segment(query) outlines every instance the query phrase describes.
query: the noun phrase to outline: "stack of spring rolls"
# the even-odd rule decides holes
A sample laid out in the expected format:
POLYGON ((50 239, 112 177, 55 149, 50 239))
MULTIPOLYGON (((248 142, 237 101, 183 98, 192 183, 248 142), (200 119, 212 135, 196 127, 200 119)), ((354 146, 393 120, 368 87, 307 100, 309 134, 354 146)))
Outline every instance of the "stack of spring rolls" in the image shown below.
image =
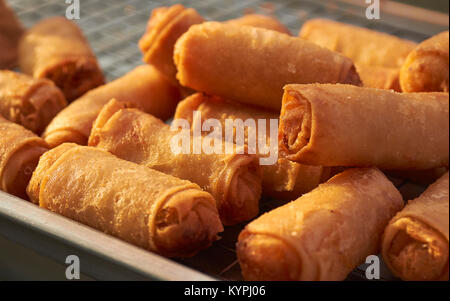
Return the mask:
MULTIPOLYGON (((394 275, 405 280, 449 280, 449 239, 448 235, 449 203, 448 171, 449 159, 448 30, 418 44, 382 33, 333 21, 314 19, 306 22, 297 38, 274 17, 254 14, 223 22, 208 22, 194 9, 176 5, 154 9, 139 44, 145 64, 106 84, 94 53, 77 24, 59 17, 42 20, 22 34, 10 34, 23 31, 19 22, 0 22, 0 40, 11 46, 0 50, 0 68, 10 68, 18 61, 22 73, 0 70, 0 189, 47 209, 164 256, 173 257, 191 256, 212 245, 230 225, 245 225, 236 242, 236 252, 245 280, 343 280, 369 256, 380 254, 394 275), (405 200, 386 174, 394 174, 433 183, 423 194, 412 200, 405 200), (269 198, 285 201, 282 206, 260 215, 260 200, 269 198), (173 116, 171 125, 163 121, 173 116)), ((17 21, 13 12, 0 0, 0 14, 17 21)))

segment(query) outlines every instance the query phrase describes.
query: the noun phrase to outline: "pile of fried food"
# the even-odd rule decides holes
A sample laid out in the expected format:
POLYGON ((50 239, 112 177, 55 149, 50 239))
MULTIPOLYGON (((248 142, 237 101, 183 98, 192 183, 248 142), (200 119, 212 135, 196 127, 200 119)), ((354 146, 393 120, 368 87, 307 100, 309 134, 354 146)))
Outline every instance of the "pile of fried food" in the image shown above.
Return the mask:
POLYGON ((292 36, 288 29, 273 17, 253 14, 224 22, 208 22, 194 10, 178 5, 153 9, 146 31, 139 43, 145 64, 107 84, 95 56, 78 26, 62 17, 44 19, 26 31, 4 1, 0 0, 0 69, 0 145, 0 189, 47 209, 164 256, 175 257, 192 256, 218 239, 226 226, 247 222, 235 246, 245 280, 342 280, 369 255, 381 253, 390 270, 403 280, 449 280, 449 32, 443 32, 419 44, 375 31, 327 20, 313 19, 304 24, 298 37, 292 36), (200 112, 203 119, 215 118, 224 125, 227 120, 278 120, 278 161, 272 165, 259 165, 264 152, 204 153, 174 154, 169 142, 176 133, 163 121, 171 117, 187 120, 194 127, 193 111, 200 112), (430 186, 420 197, 406 201, 386 175, 391 174, 426 181, 430 186), (259 203, 262 196, 285 200, 285 205, 259 216, 259 203), (6 70, 19 65, 21 73, 6 70))

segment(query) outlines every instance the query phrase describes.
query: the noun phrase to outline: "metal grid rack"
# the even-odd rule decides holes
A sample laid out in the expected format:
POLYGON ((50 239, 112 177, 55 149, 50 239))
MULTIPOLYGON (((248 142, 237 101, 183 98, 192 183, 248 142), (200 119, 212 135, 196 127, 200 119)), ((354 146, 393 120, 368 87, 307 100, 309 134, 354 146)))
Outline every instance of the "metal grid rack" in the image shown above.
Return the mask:
MULTIPOLYGON (((434 25, 414 22, 385 14, 382 20, 375 22, 365 19, 364 7, 331 0, 318 1, 310 0, 284 0, 271 2, 258 0, 125 0, 81 0, 80 5, 80 18, 77 22, 85 33, 99 59, 102 68, 108 80, 114 79, 121 76, 138 65, 142 63, 141 54, 137 46, 137 42, 144 32, 151 10, 159 6, 166 6, 180 3, 188 7, 193 7, 204 17, 210 20, 221 21, 238 17, 247 12, 255 12, 275 15, 294 33, 298 32, 303 22, 311 18, 325 17, 370 28, 413 40, 420 41, 444 29, 434 25)), ((8 0, 12 7, 27 28, 45 17, 64 15, 68 6, 64 0, 8 0)))
MULTIPOLYGON (((364 7, 352 4, 348 1, 326 0, 322 1, 304 0, 287 0, 272 2, 257 0, 190 0, 90 0, 86 1, 82 0, 80 6, 81 18, 77 22, 83 30, 99 60, 101 67, 109 81, 121 76, 142 63, 141 54, 137 46, 138 41, 144 32, 152 8, 178 3, 194 8, 207 19, 220 21, 238 17, 247 12, 254 12, 274 15, 296 35, 304 21, 312 18, 323 17, 374 29, 417 41, 423 40, 430 36, 447 28, 434 24, 426 24, 390 15, 383 15, 382 19, 374 22, 365 18, 364 7)), ((212 247, 189 259, 181 259, 177 261, 194 269, 223 280, 242 280, 241 274, 234 247, 238 235, 244 224, 226 228, 223 238, 212 247)), ((27 28, 45 17, 64 15, 68 5, 64 0, 9 0, 10 4, 27 28)), ((400 189, 406 201, 420 194, 426 187, 392 177, 393 182, 400 189)), ((283 204, 275 200, 263 200, 261 208, 262 213, 283 204)), ((349 275, 348 280, 364 280, 364 265, 349 275)), ((384 281, 394 279, 386 268, 382 267, 381 277, 384 281)))

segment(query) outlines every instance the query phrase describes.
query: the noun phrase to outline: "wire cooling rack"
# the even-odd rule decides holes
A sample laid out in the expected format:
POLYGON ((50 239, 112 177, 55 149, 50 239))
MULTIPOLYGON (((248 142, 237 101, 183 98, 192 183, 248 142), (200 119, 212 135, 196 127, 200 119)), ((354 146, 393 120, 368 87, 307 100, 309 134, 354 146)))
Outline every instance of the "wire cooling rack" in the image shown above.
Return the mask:
MULTIPOLYGON (((141 54, 137 46, 137 42, 144 32, 151 11, 154 7, 171 5, 178 3, 194 8, 204 17, 210 20, 221 21, 238 17, 247 12, 255 12, 275 15, 296 35, 303 22, 311 18, 325 17, 374 29, 417 41, 420 41, 438 32, 447 29, 431 24, 414 22, 408 19, 382 14, 382 20, 373 21, 365 19, 365 6, 353 5, 345 2, 304 0, 287 0, 267 2, 259 0, 126 0, 80 0, 80 18, 77 22, 83 30, 99 59, 100 64, 108 80, 114 79, 121 76, 138 65, 142 63, 141 54)), ((9 0, 10 4, 27 27, 46 17, 55 16, 64 16, 68 5, 65 0, 9 0)))
MULTIPOLYGON (((76 21, 83 30, 99 60, 101 67, 109 81, 121 76, 142 63, 141 54, 137 46, 138 41, 144 32, 151 10, 160 6, 167 6, 179 3, 196 9, 205 19, 220 21, 235 18, 250 12, 274 15, 291 30, 293 34, 297 34, 302 24, 308 19, 322 17, 366 27, 416 41, 421 41, 441 31, 446 30, 448 26, 425 22, 419 22, 403 17, 382 13, 381 20, 369 20, 365 18, 365 1, 361 0, 362 5, 357 5, 351 0, 342 1, 326 0, 322 1, 304 0, 265 1, 255 0, 114 0, 80 0, 80 20, 76 21)), ((244 224, 226 228, 223 238, 212 247, 192 258, 176 260, 180 263, 222 280, 243 280, 237 259, 234 246, 238 235, 244 224)), ((27 28, 43 18, 53 16, 64 16, 68 5, 65 0, 9 0, 10 4, 27 28)), ((426 187, 397 178, 391 178, 406 200, 417 197, 426 187)), ((348 280, 365 280, 365 265, 359 267, 349 275, 348 280)), ((265 212, 284 203, 276 200, 263 200, 260 211, 265 212)), ((381 266, 381 280, 395 280, 384 265, 381 266)))

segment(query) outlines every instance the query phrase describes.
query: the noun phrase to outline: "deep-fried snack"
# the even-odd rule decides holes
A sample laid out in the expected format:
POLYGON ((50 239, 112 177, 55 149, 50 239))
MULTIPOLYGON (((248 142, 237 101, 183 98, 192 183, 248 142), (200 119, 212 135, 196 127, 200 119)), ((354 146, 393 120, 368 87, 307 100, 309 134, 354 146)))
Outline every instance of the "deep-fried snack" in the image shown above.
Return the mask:
POLYGON ((382 249, 383 257, 387 265, 394 274, 402 279, 415 281, 434 280, 444 280, 448 281, 449 277, 449 175, 448 172, 428 188, 422 195, 415 199, 408 202, 404 209, 397 214, 391 221, 387 227, 383 236, 382 249))
POLYGON ((50 122, 67 104, 64 96, 60 90, 50 80, 44 79, 35 79, 27 75, 5 70, 0 70, 0 114, 7 119, 21 125, 37 134, 41 134, 44 129, 50 122))
POLYGON ((169 126, 157 118, 136 109, 127 109, 117 101, 111 100, 102 110, 94 124, 89 141, 89 145, 105 150, 119 157, 180 178, 192 181, 213 195, 216 200, 219 213, 224 225, 230 225, 249 220, 255 217, 259 211, 259 201, 261 194, 261 172, 257 157, 253 155, 233 153, 213 153, 209 154, 202 152, 198 154, 190 152, 176 154, 171 148, 171 140, 177 135, 179 131, 172 131, 169 126))
POLYGON ((312 84, 310 85, 286 85, 283 100, 283 107, 281 112, 279 132, 280 152, 286 152, 288 159, 304 164, 330 166, 351 166, 367 167, 376 166, 383 169, 422 170, 449 166, 449 95, 445 93, 401 93, 378 89, 357 87, 348 85, 312 84))
POLYGON ((96 58, 81 30, 75 23, 63 17, 52 17, 41 21, 28 30, 23 36, 20 42, 19 49, 19 64, 22 72, 31 75, 36 78, 47 78, 53 81, 62 91, 69 102, 79 97, 88 91, 101 85, 104 83, 104 77, 96 58))
POLYGON ((449 92, 449 30, 434 36, 418 45, 408 56, 400 71, 400 82, 402 91, 407 92, 449 92))
POLYGON ((283 92, 283 86, 287 84, 328 83, 344 83, 360 85, 360 79, 351 60, 337 53, 321 47, 302 39, 265 29, 210 22, 192 26, 178 41, 175 46, 174 59, 178 70, 177 77, 182 85, 198 91, 232 100, 280 111, 283 92))
POLYGON ((122 239, 138 246, 166 256, 175 257, 191 256, 200 250, 209 246, 218 238, 217 234, 223 230, 213 197, 195 184, 118 158, 104 151, 92 147, 63 144, 42 156, 39 165, 44 164, 46 168, 37 168, 32 178, 29 193, 31 199, 39 199, 39 206, 50 210, 122 239))
POLYGON ((48 150, 48 146, 43 139, 21 126, 7 120, 0 116, 0 189, 23 199, 28 199, 26 192, 26 188, 41 155, 48 150))
POLYGON ((82 145, 86 145, 88 140, 93 123, 104 105, 113 98, 119 101, 131 104, 140 108, 144 111, 152 114, 162 119, 169 118, 173 113, 179 100, 179 90, 174 86, 151 65, 144 65, 134 69, 122 77, 112 82, 99 87, 87 93, 72 103, 57 115, 49 125, 43 135, 44 139, 53 147, 61 144, 65 142, 73 142, 82 145))
POLYGON ((7 68, 13 68, 17 65, 18 53, 18 46, 19 42, 24 30, 22 25, 20 21, 16 16, 11 8, 7 5, 5 0, 0 0, 0 69, 7 68))
POLYGON ((265 214, 248 224, 238 237, 237 254, 245 280, 304 280, 308 281, 327 280, 344 280, 350 272, 365 260, 367 256, 378 254, 382 234, 389 221, 403 206, 402 195, 379 169, 350 169, 339 174, 317 188, 294 201, 265 214))

